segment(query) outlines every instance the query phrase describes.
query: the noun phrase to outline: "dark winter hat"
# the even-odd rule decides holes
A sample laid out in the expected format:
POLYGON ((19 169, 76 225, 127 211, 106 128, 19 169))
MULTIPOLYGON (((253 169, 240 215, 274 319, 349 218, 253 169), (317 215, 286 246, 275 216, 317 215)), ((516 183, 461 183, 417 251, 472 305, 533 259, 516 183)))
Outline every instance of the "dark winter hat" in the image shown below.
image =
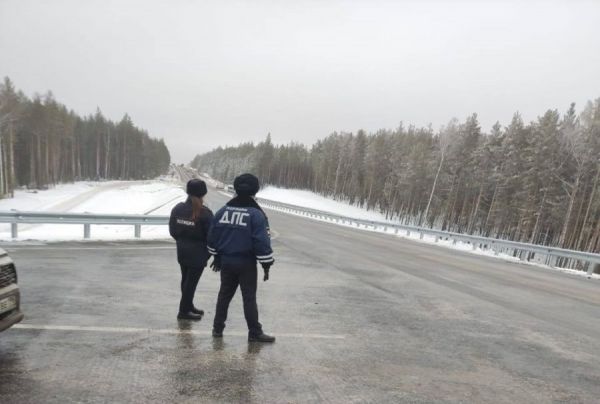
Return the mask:
POLYGON ((204 181, 203 181, 199 179, 192 179, 187 182, 186 190, 187 194, 191 196, 202 197, 206 195, 207 193, 207 187, 204 181))
POLYGON ((238 195, 243 196, 254 196, 258 192, 260 187, 258 178, 251 174, 247 173, 239 176, 235 178, 234 183, 234 189, 238 195))

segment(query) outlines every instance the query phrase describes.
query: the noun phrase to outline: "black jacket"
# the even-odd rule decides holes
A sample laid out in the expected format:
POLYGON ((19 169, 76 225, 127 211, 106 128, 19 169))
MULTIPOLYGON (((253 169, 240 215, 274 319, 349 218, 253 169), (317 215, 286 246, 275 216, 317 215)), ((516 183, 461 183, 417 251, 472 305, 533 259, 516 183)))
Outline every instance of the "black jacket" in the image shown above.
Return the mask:
POLYGON ((189 197, 185 202, 177 204, 172 210, 169 223, 169 231, 171 236, 176 240, 178 261, 181 265, 202 268, 206 266, 209 255, 207 248, 207 237, 213 217, 213 213, 206 207, 204 207, 200 216, 195 222, 191 220, 192 214, 192 203, 189 197))

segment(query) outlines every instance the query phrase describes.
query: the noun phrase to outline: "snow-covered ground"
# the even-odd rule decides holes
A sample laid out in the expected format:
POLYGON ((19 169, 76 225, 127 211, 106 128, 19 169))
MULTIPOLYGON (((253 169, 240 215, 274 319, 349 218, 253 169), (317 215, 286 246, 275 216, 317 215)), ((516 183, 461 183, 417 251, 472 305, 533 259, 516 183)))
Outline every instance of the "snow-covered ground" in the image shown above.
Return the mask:
MULTIPOLYGON (((385 215, 345 203, 327 198, 310 191, 294 189, 285 189, 269 186, 261 190, 257 197, 274 201, 327 212, 356 219, 393 223, 391 220, 386 219, 385 215)), ((539 256, 530 262, 525 262, 511 255, 500 253, 496 255, 493 251, 478 249, 473 250, 472 245, 459 242, 455 244, 450 240, 438 240, 433 236, 425 236, 421 239, 419 233, 400 231, 396 233, 395 229, 380 227, 374 228, 361 226, 361 230, 385 233, 397 237, 408 238, 420 242, 438 245, 444 247, 463 251, 479 255, 489 256, 509 261, 537 266, 581 276, 587 276, 586 272, 569 269, 550 267, 544 264, 545 256, 539 256)), ((356 225, 346 223, 335 223, 339 225, 357 228, 356 225)), ((592 278, 600 280, 600 275, 593 273, 592 278)), ((312 217, 313 220, 328 221, 325 219, 312 217)))
MULTIPOLYGON (((186 198, 185 192, 177 181, 170 178, 164 178, 159 180, 147 181, 78 182, 71 184, 61 184, 52 189, 40 191, 16 190, 14 198, 0 200, 0 211, 18 210, 23 211, 39 211, 111 214, 119 213, 126 214, 139 214, 168 215, 173 206, 186 198)), ((45 240, 49 241, 68 240, 82 240, 83 225, 53 225, 19 225, 19 240, 45 240)), ((91 227, 91 239, 134 239, 133 226, 95 225, 91 227)), ((142 238, 160 239, 169 237, 167 226, 142 226, 142 238)), ((0 224, 0 240, 11 240, 10 224, 0 224)))
POLYGON ((268 186, 258 192, 257 197, 283 203, 290 204, 323 211, 357 219, 387 222, 392 222, 385 218, 385 215, 343 202, 330 199, 310 191, 295 189, 284 189, 271 186, 268 186))
MULTIPOLYGON (((157 180, 141 181, 79 182, 71 184, 61 184, 52 189, 40 191, 17 190, 14 198, 0 200, 0 211, 18 210, 23 211, 81 212, 113 214, 137 214, 168 215, 175 204, 185 199, 186 195, 180 183, 172 177, 165 177, 157 180)), ((269 186, 259 192, 258 197, 270 200, 318 210, 358 219, 392 223, 384 215, 339 201, 332 200, 309 191, 293 189, 283 189, 269 186)), ((81 240, 83 235, 83 225, 19 225, 19 240, 39 240, 44 241, 81 240)), ((426 236, 421 240, 418 234, 400 231, 397 234, 393 228, 373 227, 366 228, 362 225, 361 230, 386 233, 398 237, 402 237, 481 255, 495 256, 492 251, 476 249, 472 250, 472 245, 443 240, 436 242, 435 238, 426 236)), ((133 226, 95 225, 91 227, 92 239, 113 240, 134 239, 133 226)), ((142 226, 142 239, 170 239, 167 226, 142 226)), ((0 223, 0 240, 11 240, 10 224, 0 223)), ((521 262, 516 258, 506 254, 498 254, 497 258, 517 262, 521 262)), ((584 272, 557 268, 552 269, 584 276, 584 272)), ((542 261, 528 263, 548 268, 542 261)), ((213 186, 217 181, 206 178, 213 186)), ((336 223, 340 225, 357 227, 355 225, 336 223)), ((596 279, 600 279, 600 275, 592 275, 596 279)), ((313 220, 326 220, 313 218, 313 220)))

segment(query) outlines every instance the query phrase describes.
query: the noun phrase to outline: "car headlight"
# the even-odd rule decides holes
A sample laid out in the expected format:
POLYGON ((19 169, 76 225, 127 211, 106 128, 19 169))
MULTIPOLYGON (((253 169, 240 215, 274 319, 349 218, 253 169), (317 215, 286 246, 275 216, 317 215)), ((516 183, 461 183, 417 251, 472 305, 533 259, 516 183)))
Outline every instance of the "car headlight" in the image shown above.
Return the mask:
POLYGON ((17 283, 17 275, 15 267, 13 263, 11 263, 0 266, 0 288, 6 287, 6 286, 17 283))

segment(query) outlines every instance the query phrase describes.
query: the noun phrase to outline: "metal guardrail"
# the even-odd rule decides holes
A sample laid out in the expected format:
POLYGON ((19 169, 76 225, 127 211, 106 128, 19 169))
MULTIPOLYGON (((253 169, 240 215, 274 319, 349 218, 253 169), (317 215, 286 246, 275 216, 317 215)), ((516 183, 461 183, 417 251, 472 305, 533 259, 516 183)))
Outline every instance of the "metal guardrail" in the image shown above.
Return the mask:
POLYGON ((544 264, 555 267, 559 260, 564 259, 581 261, 586 268, 588 276, 592 275, 596 268, 600 268, 600 254, 565 249, 540 245, 459 233, 443 231, 429 228, 392 223, 359 219, 338 215, 323 211, 258 198, 259 203, 265 207, 281 211, 322 220, 375 230, 381 229, 385 231, 393 230, 394 234, 405 232, 408 236, 412 234, 418 234, 421 240, 426 236, 433 236, 436 242, 443 240, 450 240, 454 244, 460 242, 471 245, 473 250, 477 249, 493 251, 495 256, 501 253, 507 253, 522 260, 530 261, 536 253, 545 257, 544 264))
POLYGON ((0 223, 11 223, 11 237, 15 240, 18 236, 18 224, 79 224, 83 225, 84 238, 91 238, 91 225, 134 225, 134 237, 141 238, 141 225, 167 225, 169 221, 169 216, 149 215, 125 215, 103 214, 79 213, 62 213, 40 212, 12 211, 8 212, 0 212, 0 223))
MULTIPOLYGON (((557 262, 564 259, 581 261, 587 268, 587 272, 590 277, 596 267, 600 268, 600 254, 572 250, 465 234, 444 231, 422 227, 385 222, 365 220, 335 214, 319 210, 258 198, 259 203, 264 207, 311 218, 375 230, 381 229, 385 231, 393 230, 395 235, 405 231, 406 235, 417 234, 421 240, 426 236, 433 236, 436 242, 443 239, 450 240, 454 244, 459 242, 471 245, 473 249, 490 250, 496 255, 506 253, 518 258, 529 261, 536 253, 545 256, 545 265, 556 266, 557 262)), ((167 225, 169 221, 169 216, 147 215, 123 215, 80 213, 64 213, 12 211, 8 212, 0 212, 0 223, 11 223, 11 235, 14 240, 18 237, 18 224, 83 224, 83 234, 86 239, 91 238, 91 225, 133 225, 135 238, 141 237, 141 225, 167 225)))

